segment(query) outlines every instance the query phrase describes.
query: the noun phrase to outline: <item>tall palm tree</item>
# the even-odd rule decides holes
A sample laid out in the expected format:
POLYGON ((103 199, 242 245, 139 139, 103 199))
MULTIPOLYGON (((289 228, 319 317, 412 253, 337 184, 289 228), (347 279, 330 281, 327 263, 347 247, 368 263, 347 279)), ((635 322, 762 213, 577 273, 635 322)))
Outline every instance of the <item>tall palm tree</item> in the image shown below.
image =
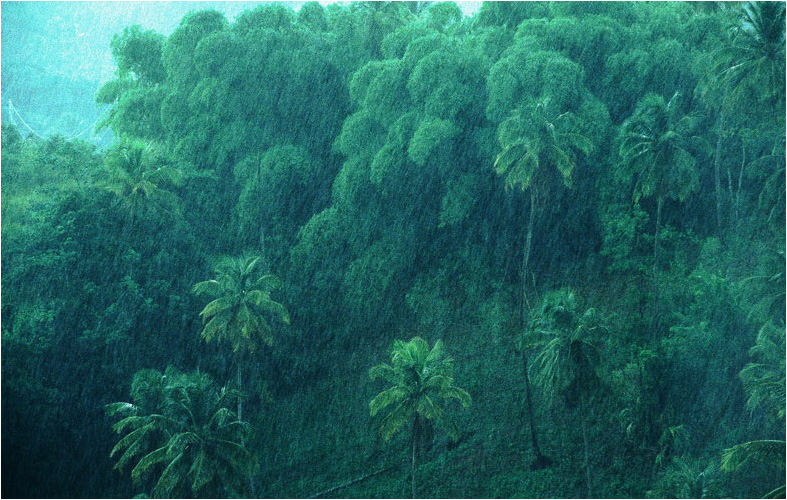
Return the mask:
POLYGON ((235 495, 256 468, 258 462, 242 443, 249 430, 248 424, 243 423, 225 405, 231 393, 224 388, 216 390, 210 377, 203 373, 181 374, 169 367, 164 374, 153 370, 142 370, 135 375, 132 387, 132 402, 113 403, 107 406, 107 414, 124 417, 112 427, 119 434, 130 431, 120 439, 111 452, 111 456, 119 455, 115 469, 124 469, 131 461, 138 461, 131 471, 133 482, 140 483, 143 477, 152 474, 159 476, 152 491, 155 497, 183 496, 186 491, 196 495, 218 496, 235 495))
POLYGON ((654 242, 653 272, 655 288, 655 312, 654 317, 658 318, 658 274, 659 242, 663 205, 666 198, 683 201, 699 186, 699 177, 696 167, 696 160, 689 150, 689 133, 692 120, 690 116, 680 116, 677 111, 677 92, 667 103, 661 95, 650 93, 640 99, 633 114, 622 126, 620 133, 620 144, 619 153, 622 159, 623 177, 635 179, 633 198, 636 204, 642 198, 656 197, 657 209, 654 242))
POLYGON ((444 343, 439 339, 430 351, 426 341, 418 336, 407 342, 396 340, 393 345, 390 365, 386 363, 379 364, 370 369, 371 380, 381 378, 393 385, 374 397, 370 403, 370 413, 372 417, 385 408, 393 406, 392 410, 381 421, 381 433, 387 441, 400 430, 409 427, 411 431, 412 464, 412 496, 416 499, 416 453, 418 436, 428 422, 432 421, 454 438, 458 435, 458 428, 445 414, 442 401, 452 398, 458 399, 466 409, 472 400, 466 391, 454 385, 452 374, 453 370, 453 359, 446 356, 444 343))
POLYGON ((505 177, 505 184, 508 189, 517 188, 530 193, 530 208, 523 255, 522 272, 522 317, 524 322, 524 310, 527 276, 536 212, 540 209, 538 205, 554 186, 554 178, 556 173, 565 186, 570 187, 573 181, 573 173, 577 164, 577 153, 589 154, 593 147, 590 140, 576 132, 578 117, 569 111, 558 115, 549 98, 545 98, 535 103, 528 104, 515 110, 512 115, 499 126, 498 139, 502 150, 496 158, 494 165, 497 174, 505 177))
MULTIPOLYGON (((289 313, 283 305, 271 299, 271 292, 281 287, 281 281, 275 276, 267 274, 263 275, 261 271, 261 257, 227 257, 222 259, 216 269, 217 278, 195 284, 192 291, 198 295, 207 295, 214 298, 200 313, 204 325, 201 334, 206 343, 214 339, 230 341, 237 356, 237 368, 238 390, 242 391, 242 357, 244 353, 253 353, 263 344, 269 346, 273 343, 273 330, 266 316, 273 315, 289 325, 289 313)), ((239 393, 238 402, 238 418, 242 420, 242 400, 239 393)))
POLYGON ((589 457, 589 445, 586 426, 589 401, 600 384, 600 378, 597 369, 601 359, 598 350, 590 339, 607 330, 599 313, 593 307, 581 312, 578 297, 569 289, 562 289, 546 294, 538 311, 533 317, 526 335, 526 345, 537 352, 532 368, 535 380, 545 390, 549 400, 553 400, 557 396, 561 396, 569 407, 579 407, 585 455, 585 465, 588 496, 593 497, 589 457))

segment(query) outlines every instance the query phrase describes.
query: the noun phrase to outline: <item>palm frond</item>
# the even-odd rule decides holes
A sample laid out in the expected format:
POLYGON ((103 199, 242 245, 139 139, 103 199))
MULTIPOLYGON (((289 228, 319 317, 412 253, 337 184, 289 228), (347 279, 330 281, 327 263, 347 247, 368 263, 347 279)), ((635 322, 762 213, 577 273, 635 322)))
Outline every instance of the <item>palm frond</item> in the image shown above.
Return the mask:
POLYGON ((171 459, 171 460, 165 468, 155 486, 153 492, 154 496, 161 498, 170 497, 174 489, 182 479, 183 475, 178 473, 177 469, 179 468, 184 456, 183 453, 180 453, 171 459))
POLYGON ((468 408, 472 402, 472 399, 469 393, 463 389, 459 388, 455 386, 449 386, 444 388, 441 392, 442 397, 446 398, 454 398, 458 399, 464 408, 468 408))
POLYGON ((231 318, 231 313, 228 311, 223 311, 212 318, 204 327, 201 333, 206 342, 210 342, 215 337, 221 338, 226 334, 227 326, 231 318))
POLYGON ((225 292, 225 288, 219 281, 215 280, 208 280, 206 281, 200 282, 194 285, 192 289, 192 292, 197 295, 201 295, 205 294, 211 296, 217 296, 221 295, 225 292))
POLYGON ((227 295, 218 298, 208 303, 205 307, 199 314, 203 319, 203 322, 209 318, 223 312, 229 311, 237 306, 237 300, 235 296, 227 295))
POLYGON ((369 405, 370 410, 370 414, 373 418, 379 411, 392 404, 400 403, 406 399, 406 397, 410 391, 400 386, 394 386, 380 393, 372 399, 369 405))
POLYGON ((404 425, 410 421, 410 418, 413 413, 413 409, 402 401, 396 408, 383 418, 380 429, 383 437, 386 441, 391 439, 404 425))
POLYGON ((252 288, 258 290, 269 291, 276 290, 282 288, 283 284, 281 279, 274 275, 264 275, 260 277, 253 283, 252 288))
POLYGON ((722 454, 722 462, 721 466, 722 470, 729 472, 736 471, 752 462, 756 462, 776 466, 784 467, 786 454, 785 451, 787 443, 781 440, 756 440, 740 444, 727 449, 722 454))
POLYGON ((131 473, 132 480, 136 483, 140 481, 142 475, 148 472, 156 465, 167 461, 170 449, 166 446, 162 446, 143 456, 132 470, 131 473))
POLYGON ((371 380, 375 380, 381 378, 388 382, 392 383, 396 383, 400 380, 400 376, 398 372, 391 366, 386 363, 382 363, 372 367, 369 371, 369 375, 371 380))

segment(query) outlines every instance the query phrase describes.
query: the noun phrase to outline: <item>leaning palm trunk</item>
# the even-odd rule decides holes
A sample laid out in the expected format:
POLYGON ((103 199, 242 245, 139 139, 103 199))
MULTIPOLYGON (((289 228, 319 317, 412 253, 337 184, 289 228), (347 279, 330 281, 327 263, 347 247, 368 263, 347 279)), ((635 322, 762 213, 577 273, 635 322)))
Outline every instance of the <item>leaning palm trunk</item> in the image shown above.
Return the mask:
POLYGON ((536 456, 536 461, 531 465, 532 469, 537 470, 548 467, 551 462, 550 459, 542 454, 538 443, 535 425, 531 386, 529 378, 527 356, 523 353, 522 357, 523 363, 524 376, 526 393, 526 402, 528 411, 530 432, 533 449, 536 456))

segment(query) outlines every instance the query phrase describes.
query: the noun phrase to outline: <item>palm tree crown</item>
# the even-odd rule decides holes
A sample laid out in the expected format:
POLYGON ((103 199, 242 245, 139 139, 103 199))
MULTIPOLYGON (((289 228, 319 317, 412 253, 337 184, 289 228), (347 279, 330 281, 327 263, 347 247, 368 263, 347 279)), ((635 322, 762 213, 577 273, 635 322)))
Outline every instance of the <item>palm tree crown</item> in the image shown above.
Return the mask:
POLYGON ((123 140, 120 144, 108 152, 106 163, 110 176, 106 188, 117 196, 124 208, 130 212, 132 219, 138 215, 149 204, 167 213, 177 212, 177 198, 168 188, 182 186, 183 178, 179 169, 167 164, 156 149, 151 145, 139 140, 123 140))
POLYGON ((734 93, 743 94, 755 89, 753 94, 777 104, 777 112, 784 100, 785 34, 785 4, 781 2, 747 2, 743 7, 737 23, 730 29, 730 44, 717 54, 717 72, 722 83, 730 85, 734 93))
POLYGON ((593 147, 589 139, 573 131, 578 118, 573 113, 567 112, 558 115, 554 110, 548 98, 533 104, 517 109, 509 118, 500 125, 498 137, 502 150, 496 159, 494 166, 497 173, 504 176, 507 188, 520 188, 524 191, 534 185, 539 189, 544 189, 540 184, 546 182, 545 176, 550 165, 557 170, 566 186, 571 186, 577 161, 577 153, 589 154, 593 147))
POLYGON ((689 153, 687 132, 692 120, 687 116, 679 117, 677 113, 677 94, 667 103, 662 96, 651 93, 642 98, 638 103, 634 113, 622 126, 621 133, 620 154, 628 174, 636 177, 634 201, 653 196, 660 200, 667 197, 682 201, 697 188, 699 182, 695 158, 689 153))
POLYGON ((200 315, 203 319, 204 327, 201 334, 206 341, 227 339, 231 342, 235 351, 254 351, 262 344, 271 345, 274 339, 271 326, 264 316, 271 313, 289 325, 289 314, 283 305, 271 299, 271 292, 281 287, 281 282, 275 275, 261 275, 261 257, 248 257, 246 258, 225 258, 217 268, 217 278, 197 283, 192 290, 198 295, 204 294, 216 298, 205 306, 200 315))
POLYGON ((123 402, 107 405, 107 413, 111 416, 118 415, 124 417, 112 427, 119 434, 129 431, 113 448, 111 456, 120 454, 115 469, 121 469, 138 457, 137 463, 130 473, 134 482, 139 484, 146 475, 159 474, 152 493, 157 497, 166 497, 190 490, 194 494, 206 493, 219 496, 235 495, 256 468, 256 458, 241 444, 249 431, 248 424, 242 423, 226 405, 230 392, 224 388, 216 390, 210 377, 203 373, 181 374, 169 367, 164 374, 154 370, 142 370, 135 375, 132 387, 132 403, 123 402))
POLYGON ((376 396, 370 403, 370 412, 372 416, 391 405, 395 408, 383 418, 381 429, 384 439, 389 439, 406 424, 416 419, 435 422, 453 437, 457 434, 457 427, 445 416, 441 401, 456 397, 466 409, 471 401, 470 394, 453 384, 453 360, 445 355, 444 343, 439 339, 430 351, 426 341, 417 336, 408 342, 395 340, 392 351, 391 364, 383 363, 372 368, 369 373, 372 380, 381 378, 393 385, 376 396))
POLYGON ((591 340, 594 335, 606 330, 601 315, 592 307, 582 312, 577 295, 568 288, 546 294, 540 308, 531 320, 524 342, 524 348, 536 350, 533 366, 535 378, 550 396, 563 395, 570 406, 576 404, 580 398, 586 398, 599 383, 597 368, 600 358, 598 350, 591 340))

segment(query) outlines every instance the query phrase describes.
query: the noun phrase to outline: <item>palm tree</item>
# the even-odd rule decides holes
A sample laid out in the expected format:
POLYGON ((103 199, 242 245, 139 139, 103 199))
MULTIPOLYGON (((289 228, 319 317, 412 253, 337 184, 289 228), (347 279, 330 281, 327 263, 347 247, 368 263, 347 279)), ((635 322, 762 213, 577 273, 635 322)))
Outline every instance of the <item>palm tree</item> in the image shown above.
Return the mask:
MULTIPOLYGON (((221 260, 216 270, 218 278, 197 283, 193 288, 194 294, 215 297, 200 313, 204 325, 201 334, 206 343, 215 339, 229 341, 238 357, 237 366, 238 390, 242 390, 242 382, 241 367, 243 354, 255 352, 262 344, 269 346, 273 343, 273 331, 271 325, 266 319, 266 315, 273 315, 288 324, 290 320, 288 311, 283 305, 271 299, 271 292, 281 287, 281 282, 275 275, 261 275, 261 257, 228 257, 221 260)), ((242 420, 242 403, 240 393, 238 399, 238 418, 242 420)))
POLYGON ((783 117, 783 108, 785 93, 784 71, 785 63, 785 6, 783 2, 747 2, 742 9, 737 23, 730 29, 730 43, 716 54, 716 70, 720 83, 728 85, 732 93, 738 96, 757 95, 774 107, 777 121, 783 117))
POLYGON ((370 413, 372 417, 385 408, 393 406, 392 410, 381 421, 381 433, 387 441, 400 430, 407 427, 411 428, 412 466, 412 496, 416 499, 416 455, 417 443, 420 432, 425 429, 426 424, 432 421, 454 438, 458 435, 458 428, 445 414, 441 401, 456 397, 466 409, 471 401, 470 395, 464 390, 455 386, 452 375, 453 369, 453 359, 446 357, 444 343, 439 339, 430 351, 426 341, 419 337, 414 337, 410 342, 395 341, 392 349, 391 364, 384 363, 374 366, 369 373, 372 380, 380 378, 393 385, 374 397, 370 403, 370 413))
POLYGON ((121 205, 129 214, 129 226, 133 225, 135 219, 148 205, 167 213, 177 213, 177 197, 167 189, 182 185, 183 177, 179 169, 167 164, 155 147, 140 140, 125 139, 107 153, 106 166, 111 176, 105 187, 116 195, 121 205))
POLYGON ((505 184, 508 189, 517 188, 530 193, 530 208, 523 255, 522 272, 523 279, 522 288, 522 317, 524 322, 524 309, 528 267, 536 212, 539 208, 538 204, 554 185, 555 170, 565 186, 570 187, 577 162, 577 153, 589 154, 593 147, 589 139, 575 132, 578 117, 568 111, 558 115, 548 97, 538 102, 518 108, 499 128, 498 139, 502 150, 496 158, 494 165, 497 174, 505 176, 505 184))
POLYGON ((648 498, 718 498, 717 487, 717 466, 714 462, 709 464, 702 460, 685 456, 681 456, 672 460, 670 464, 660 473, 656 488, 647 492, 648 498))
MULTIPOLYGON (((731 27, 727 44, 714 54, 714 65, 707 90, 715 90, 717 95, 711 97, 711 102, 720 103, 714 159, 717 223, 721 236, 722 222, 721 208, 722 202, 720 172, 725 122, 730 105, 751 102, 749 97, 754 96, 774 109, 777 124, 784 115, 784 101, 785 91, 783 78, 785 61, 785 5, 779 2, 747 2, 740 10, 739 16, 731 27)), ((777 174, 783 179, 782 171, 777 174)), ((738 208, 736 200, 736 213, 738 208)))
MULTIPOLYGON (((748 397, 747 405, 751 411, 763 410, 783 424, 787 402, 785 387, 785 330, 783 321, 779 327, 772 322, 768 322, 759 331, 755 345, 750 350, 750 356, 757 360, 747 364, 739 374, 748 397)), ((739 444, 725 450, 722 454, 722 470, 729 472, 737 471, 753 462, 784 468, 787 444, 784 440, 772 439, 760 439, 739 444)), ((782 485, 766 495, 765 498, 775 498, 784 497, 786 485, 782 485)))
POLYGON ((683 201, 699 186, 699 177, 696 167, 696 160, 688 150, 689 137, 687 136, 692 120, 689 116, 679 116, 677 112, 677 92, 668 103, 659 95, 651 93, 643 97, 638 103, 633 114, 621 127, 619 153, 622 158, 623 176, 635 178, 633 198, 636 204, 642 198, 656 197, 657 208, 654 244, 653 273, 656 293, 654 317, 658 318, 658 273, 659 241, 663 205, 666 198, 683 201))
POLYGON ((593 496, 589 458, 589 447, 586 425, 587 406, 593 394, 600 385, 600 379, 597 370, 600 360, 598 349, 590 342, 590 338, 606 330, 601 316, 593 307, 581 312, 578 298, 569 288, 546 294, 539 310, 533 317, 526 335, 525 346, 537 352, 532 368, 536 382, 545 390, 549 400, 553 401, 556 396, 561 396, 570 408, 579 406, 585 456, 586 478, 589 498, 593 496))
POLYGON ((124 417, 112 427, 119 434, 130 431, 120 439, 111 452, 112 457, 120 453, 115 469, 121 469, 134 460, 138 461, 131 471, 132 480, 137 484, 148 474, 158 475, 153 491, 154 497, 168 497, 175 493, 180 496, 188 490, 194 495, 204 495, 216 497, 239 494, 237 490, 256 469, 257 461, 241 442, 249 432, 248 424, 241 422, 225 405, 232 393, 224 388, 216 390, 209 376, 198 371, 191 374, 180 374, 170 367, 162 374, 154 370, 144 370, 136 373, 132 386, 132 403, 123 402, 107 405, 107 413, 111 416, 118 415, 124 417))

